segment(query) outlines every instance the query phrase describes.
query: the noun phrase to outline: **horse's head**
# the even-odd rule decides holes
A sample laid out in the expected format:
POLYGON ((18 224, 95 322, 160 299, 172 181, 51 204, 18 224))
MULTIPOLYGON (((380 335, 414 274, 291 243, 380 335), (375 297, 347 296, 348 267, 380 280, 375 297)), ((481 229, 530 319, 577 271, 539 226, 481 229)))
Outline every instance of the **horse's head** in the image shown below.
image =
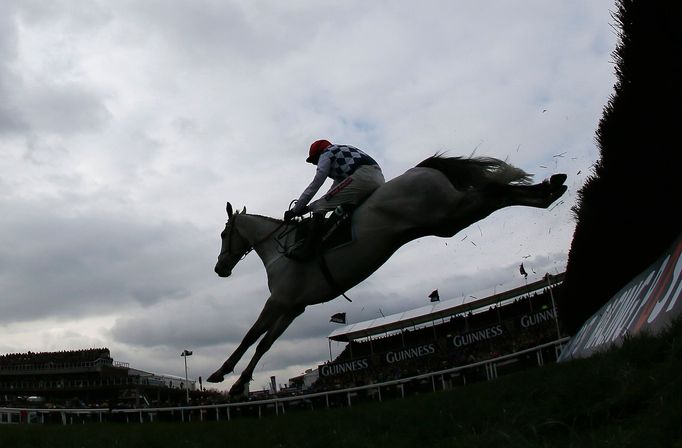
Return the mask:
MULTIPOLYGON (((222 244, 221 250, 214 271, 221 277, 226 277, 230 276, 234 267, 252 248, 248 240, 241 235, 236 227, 237 218, 240 214, 238 211, 233 213, 231 204, 228 202, 226 207, 228 218, 225 228, 221 234, 222 244)), ((244 208, 243 213, 247 210, 244 208)))

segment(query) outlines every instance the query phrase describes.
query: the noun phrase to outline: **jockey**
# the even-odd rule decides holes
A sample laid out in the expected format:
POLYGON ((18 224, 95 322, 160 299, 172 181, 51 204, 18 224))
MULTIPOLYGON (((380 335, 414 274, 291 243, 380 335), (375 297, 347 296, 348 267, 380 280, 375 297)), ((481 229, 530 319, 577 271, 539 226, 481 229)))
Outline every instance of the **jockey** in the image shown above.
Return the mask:
POLYGON ((317 166, 316 173, 312 181, 299 197, 293 208, 284 213, 284 220, 288 221, 309 211, 313 213, 311 232, 300 251, 294 254, 294 258, 304 259, 309 257, 322 234, 322 226, 327 212, 335 209, 338 205, 347 204, 359 204, 375 190, 385 182, 381 169, 375 160, 357 148, 347 145, 337 145, 325 140, 317 140, 311 144, 308 157, 305 161, 317 166), (321 198, 309 204, 311 200, 323 184, 328 176, 334 181, 328 192, 321 198))

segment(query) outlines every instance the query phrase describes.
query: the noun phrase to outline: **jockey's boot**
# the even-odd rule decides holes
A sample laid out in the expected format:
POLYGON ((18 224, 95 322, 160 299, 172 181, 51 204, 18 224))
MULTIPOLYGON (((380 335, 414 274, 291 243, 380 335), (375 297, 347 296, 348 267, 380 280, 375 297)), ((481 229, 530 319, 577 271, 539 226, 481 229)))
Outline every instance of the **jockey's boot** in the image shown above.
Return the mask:
POLYGON ((325 220, 325 215, 322 213, 313 213, 310 230, 308 235, 301 246, 290 253, 290 258, 299 261, 305 261, 310 259, 314 256, 319 243, 323 234, 323 227, 325 220))

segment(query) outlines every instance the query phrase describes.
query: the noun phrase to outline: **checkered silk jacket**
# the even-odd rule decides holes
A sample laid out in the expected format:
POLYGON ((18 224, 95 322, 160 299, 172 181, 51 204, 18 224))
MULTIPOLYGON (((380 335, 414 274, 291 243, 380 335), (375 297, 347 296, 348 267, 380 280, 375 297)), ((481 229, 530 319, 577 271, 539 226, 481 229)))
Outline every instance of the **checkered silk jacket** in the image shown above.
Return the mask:
POLYGON ((355 172, 358 167, 364 165, 377 165, 376 161, 359 149, 348 145, 332 145, 326 150, 330 155, 330 164, 328 176, 334 180, 339 181, 343 180, 355 172))

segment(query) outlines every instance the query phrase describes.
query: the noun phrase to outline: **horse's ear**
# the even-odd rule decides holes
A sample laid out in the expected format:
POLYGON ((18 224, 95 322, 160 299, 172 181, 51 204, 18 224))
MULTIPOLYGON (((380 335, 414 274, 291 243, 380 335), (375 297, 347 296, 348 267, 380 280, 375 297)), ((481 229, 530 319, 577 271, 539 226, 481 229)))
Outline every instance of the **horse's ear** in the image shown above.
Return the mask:
POLYGON ((226 206, 226 210, 227 212, 228 218, 232 218, 233 213, 233 209, 231 204, 229 203, 231 202, 227 202, 226 206))
POLYGON ((242 214, 246 213, 246 208, 244 205, 242 212, 242 214))

